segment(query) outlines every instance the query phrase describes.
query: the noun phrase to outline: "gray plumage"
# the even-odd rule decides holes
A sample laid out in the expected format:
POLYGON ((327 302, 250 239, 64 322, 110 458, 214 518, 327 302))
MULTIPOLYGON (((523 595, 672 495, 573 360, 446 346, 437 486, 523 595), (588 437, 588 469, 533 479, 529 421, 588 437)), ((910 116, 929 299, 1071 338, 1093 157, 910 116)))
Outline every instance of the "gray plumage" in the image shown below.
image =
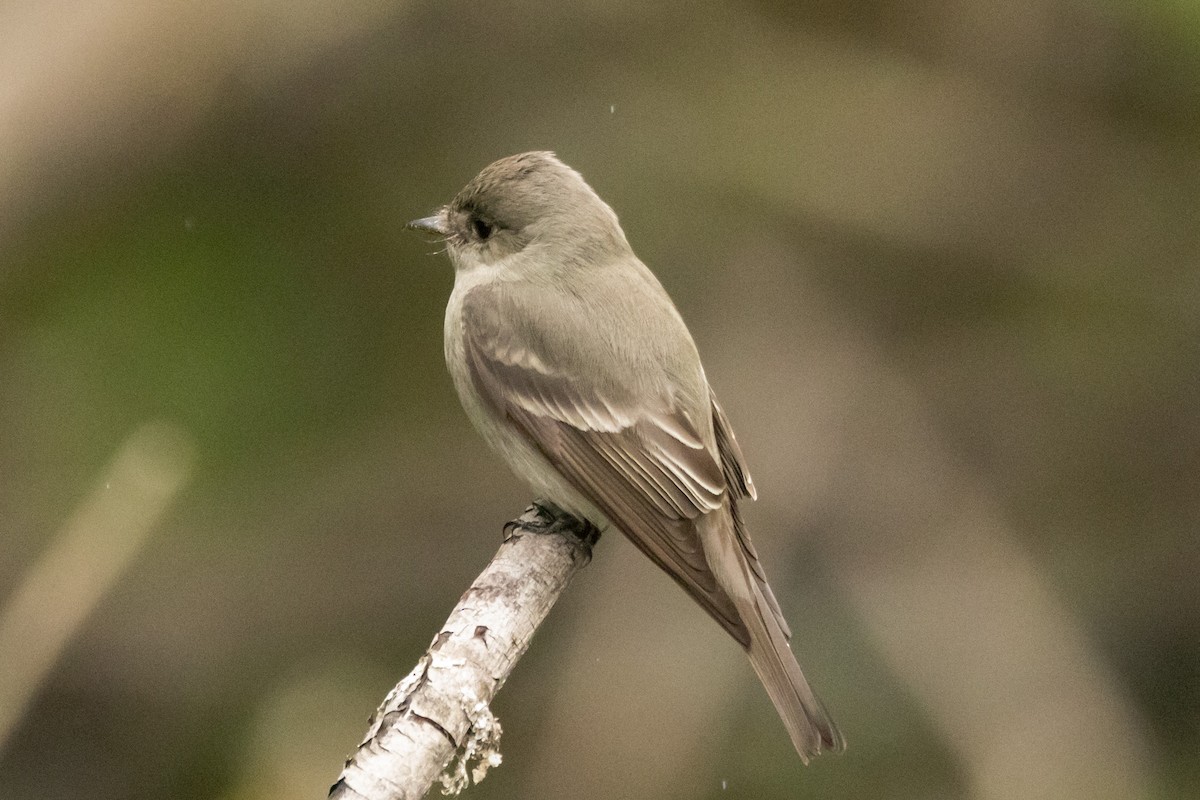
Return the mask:
POLYGON ((545 499, 603 528, 613 524, 682 587, 743 646, 804 761, 823 750, 844 748, 844 740, 809 687, 788 645, 789 631, 736 507, 740 500, 756 497, 754 486, 731 427, 710 388, 693 341, 679 313, 657 279, 633 254, 614 214, 577 173, 548 152, 533 152, 502 159, 487 167, 435 215, 411 225, 443 236, 457 275, 445 318, 446 361, 466 412, 487 441, 545 499))

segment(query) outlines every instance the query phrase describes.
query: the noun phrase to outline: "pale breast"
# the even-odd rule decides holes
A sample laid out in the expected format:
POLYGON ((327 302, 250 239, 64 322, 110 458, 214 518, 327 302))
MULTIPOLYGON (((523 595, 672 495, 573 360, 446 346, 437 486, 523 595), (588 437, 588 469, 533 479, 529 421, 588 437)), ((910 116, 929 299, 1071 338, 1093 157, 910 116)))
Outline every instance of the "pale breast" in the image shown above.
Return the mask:
POLYGON ((482 270, 476 269, 457 273, 455 286, 447 306, 444 324, 444 346, 446 362, 461 403, 470 421, 491 448, 501 456, 516 475, 528 483, 538 499, 545 499, 578 517, 586 518, 602 529, 609 527, 608 521, 591 502, 560 476, 557 470, 509 421, 497 418, 492 408, 483 401, 472 379, 466 359, 462 309, 463 299, 469 291, 490 276, 473 274, 482 270))

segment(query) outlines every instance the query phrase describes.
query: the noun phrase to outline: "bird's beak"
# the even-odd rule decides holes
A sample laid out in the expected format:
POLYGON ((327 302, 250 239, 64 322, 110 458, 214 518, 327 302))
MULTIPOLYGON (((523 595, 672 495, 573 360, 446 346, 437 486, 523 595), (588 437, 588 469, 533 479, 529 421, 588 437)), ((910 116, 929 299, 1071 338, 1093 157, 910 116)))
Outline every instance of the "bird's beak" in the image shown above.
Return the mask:
POLYGON ((446 227, 444 214, 440 212, 434 215, 409 222, 405 227, 409 229, 435 234, 441 236, 447 235, 448 231, 446 227))

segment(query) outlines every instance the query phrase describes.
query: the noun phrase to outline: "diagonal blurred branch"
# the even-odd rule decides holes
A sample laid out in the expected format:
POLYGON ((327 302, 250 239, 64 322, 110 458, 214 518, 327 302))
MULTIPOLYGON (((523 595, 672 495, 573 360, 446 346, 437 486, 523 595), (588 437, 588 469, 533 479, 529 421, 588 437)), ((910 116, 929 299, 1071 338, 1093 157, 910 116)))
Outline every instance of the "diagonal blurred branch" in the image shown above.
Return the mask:
POLYGON ((366 737, 328 794, 337 800, 412 800, 423 797, 440 774, 445 792, 456 792, 471 783, 481 780, 489 767, 500 764, 498 745, 501 728, 488 706, 528 647, 534 633, 576 572, 588 563, 598 532, 593 528, 578 530, 572 517, 549 518, 535 505, 506 527, 508 535, 493 560, 468 589, 413 671, 390 692, 371 720, 366 737))
POLYGON ((791 519, 821 520, 821 553, 887 664, 910 691, 961 763, 971 796, 979 799, 1036 798, 1104 800, 1148 795, 1150 749, 1137 710, 1080 618, 1062 598, 1052 576, 1022 544, 1022 532, 1007 520, 1000 494, 959 457, 936 421, 929 395, 941 386, 918 386, 896 371, 880 346, 855 329, 851 312, 792 265, 792 255, 760 247, 729 273, 744 282, 751 259, 767 268, 760 279, 771 291, 740 295, 755 306, 738 310, 736 291, 721 295, 733 319, 804 320, 781 335, 779 327, 762 326, 760 341, 740 345, 766 355, 745 366, 749 377, 723 394, 727 404, 749 410, 745 438, 788 442, 792 446, 765 453, 778 460, 759 469, 762 508, 783 526, 791 519), (779 397, 790 397, 803 414, 771 413, 779 397), (769 491, 774 476, 793 475, 790 492, 769 491))
POLYGON ((192 459, 190 440, 177 428, 161 423, 147 423, 132 434, 121 447, 96 488, 75 512, 0 611, 0 750, 47 677, 63 649, 138 552, 188 478, 192 459))

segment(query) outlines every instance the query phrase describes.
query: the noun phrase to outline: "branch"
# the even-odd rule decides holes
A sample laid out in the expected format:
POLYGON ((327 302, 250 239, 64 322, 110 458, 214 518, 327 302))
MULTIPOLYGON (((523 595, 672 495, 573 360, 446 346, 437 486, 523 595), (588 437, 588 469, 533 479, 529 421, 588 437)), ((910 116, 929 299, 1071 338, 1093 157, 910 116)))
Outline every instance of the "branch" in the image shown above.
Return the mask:
POLYGON ((501 728, 488 706, 526 650, 536 630, 576 571, 587 564, 599 532, 589 524, 535 505, 505 527, 506 537, 497 554, 464 595, 413 671, 391 690, 371 719, 366 737, 329 791, 330 800, 414 800, 423 797, 440 775, 444 793, 457 793, 471 781, 480 782, 489 767, 500 764, 498 745, 501 728))
POLYGON ((194 457, 192 441, 186 433, 168 422, 146 422, 127 438, 89 496, 79 505, 0 608, 0 663, 5 673, 0 681, 0 752, 73 637, 141 550, 189 479, 194 457))

